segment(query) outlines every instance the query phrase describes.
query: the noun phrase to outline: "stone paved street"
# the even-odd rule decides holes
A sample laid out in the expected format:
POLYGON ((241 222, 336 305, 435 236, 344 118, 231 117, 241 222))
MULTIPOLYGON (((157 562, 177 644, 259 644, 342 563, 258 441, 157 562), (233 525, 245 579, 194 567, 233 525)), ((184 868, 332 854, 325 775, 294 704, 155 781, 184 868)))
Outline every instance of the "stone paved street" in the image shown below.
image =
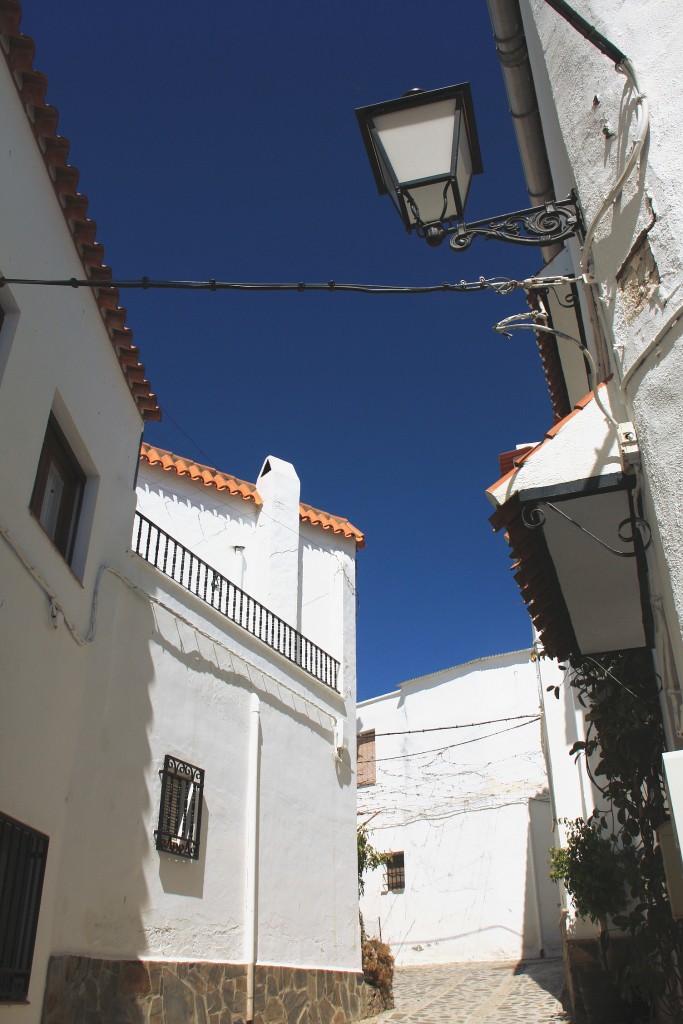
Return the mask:
POLYGON ((396 968, 394 982, 395 1009, 381 1014, 376 1020, 381 1024, 509 1024, 572 1024, 561 1000, 563 985, 562 963, 561 959, 545 959, 518 964, 508 963, 459 964, 396 968))

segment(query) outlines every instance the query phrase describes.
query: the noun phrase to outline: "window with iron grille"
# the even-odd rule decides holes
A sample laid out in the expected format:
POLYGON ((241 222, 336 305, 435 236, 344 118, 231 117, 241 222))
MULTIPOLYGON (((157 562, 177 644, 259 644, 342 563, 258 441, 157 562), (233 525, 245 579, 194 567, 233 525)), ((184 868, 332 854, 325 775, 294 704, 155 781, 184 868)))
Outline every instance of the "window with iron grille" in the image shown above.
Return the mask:
POLYGON ((196 767, 174 757, 166 754, 163 770, 159 772, 162 782, 158 826, 155 831, 156 849, 162 851, 196 860, 199 856, 204 770, 196 767))
POLYGON ((0 1003, 22 1002, 27 999, 49 838, 5 815, 0 814, 0 1003))
POLYGON ((67 562, 71 563, 79 516, 86 478, 54 415, 50 413, 29 508, 67 562))
POLYGON ((376 780, 375 729, 360 733, 357 738, 357 786, 361 787, 375 784, 376 780))
POLYGON ((395 852, 390 854, 390 858, 387 863, 386 868, 386 890, 389 892, 403 892, 405 889, 405 879, 404 852, 395 852))

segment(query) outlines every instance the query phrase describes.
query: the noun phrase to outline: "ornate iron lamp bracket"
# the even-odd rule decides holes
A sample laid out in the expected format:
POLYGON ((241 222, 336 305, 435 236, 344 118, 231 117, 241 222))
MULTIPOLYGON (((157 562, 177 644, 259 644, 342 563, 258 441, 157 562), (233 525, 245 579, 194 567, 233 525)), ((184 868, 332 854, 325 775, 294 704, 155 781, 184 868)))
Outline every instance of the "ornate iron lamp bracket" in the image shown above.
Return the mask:
MULTIPOLYGON (((632 558, 637 556, 638 551, 624 551, 612 547, 583 526, 551 502, 546 501, 534 506, 523 507, 521 517, 524 524, 528 529, 536 529, 545 525, 546 517, 539 504, 552 510, 598 544, 604 549, 616 556, 624 558, 632 558)), ((640 531, 643 546, 643 550, 647 550, 652 540, 651 529, 646 520, 636 516, 623 519, 618 525, 617 532, 619 539, 626 543, 635 544, 636 532, 640 531), (625 533, 628 527, 631 534, 625 533)))
MULTIPOLYGON (((575 195, 571 194, 566 200, 547 203, 540 206, 469 223, 460 222, 440 226, 442 233, 441 238, 450 236, 449 246, 456 251, 462 251, 468 248, 474 238, 478 236, 524 246, 545 246, 560 242, 581 232, 583 225, 575 195)), ((430 242, 430 232, 433 239, 438 229, 436 224, 420 224, 417 232, 430 242)))

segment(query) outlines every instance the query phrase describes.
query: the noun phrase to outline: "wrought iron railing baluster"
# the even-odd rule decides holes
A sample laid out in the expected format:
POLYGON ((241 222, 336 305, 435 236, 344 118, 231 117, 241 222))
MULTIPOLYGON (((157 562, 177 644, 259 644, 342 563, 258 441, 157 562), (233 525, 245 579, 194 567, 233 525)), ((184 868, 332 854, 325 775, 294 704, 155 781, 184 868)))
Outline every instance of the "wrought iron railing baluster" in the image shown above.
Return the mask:
POLYGON ((193 553, 138 511, 133 536, 133 550, 148 563, 279 653, 334 690, 338 690, 338 677, 339 663, 320 648, 193 553))

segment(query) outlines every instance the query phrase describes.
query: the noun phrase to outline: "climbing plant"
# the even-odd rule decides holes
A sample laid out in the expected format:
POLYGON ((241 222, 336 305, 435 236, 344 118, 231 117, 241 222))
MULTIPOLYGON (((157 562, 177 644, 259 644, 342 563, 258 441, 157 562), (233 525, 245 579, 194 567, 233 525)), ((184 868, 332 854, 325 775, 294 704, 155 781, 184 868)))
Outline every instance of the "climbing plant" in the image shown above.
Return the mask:
POLYGON ((362 896, 364 892, 364 876, 366 872, 387 864, 392 854, 378 851, 373 847, 370 841, 368 832, 365 826, 361 825, 357 829, 358 880, 358 886, 359 896, 362 896))
POLYGON ((586 713, 586 740, 575 742, 569 754, 585 757, 586 767, 602 799, 587 821, 566 822, 567 846, 551 853, 551 877, 564 881, 578 914, 605 925, 608 918, 631 937, 634 957, 621 971, 617 982, 623 994, 659 1001, 675 1019, 683 1019, 683 1006, 680 1001, 683 930, 672 918, 660 849, 657 844, 656 830, 667 818, 662 772, 664 738, 659 701, 659 687, 649 651, 634 650, 593 657, 570 658, 569 681, 586 713))

